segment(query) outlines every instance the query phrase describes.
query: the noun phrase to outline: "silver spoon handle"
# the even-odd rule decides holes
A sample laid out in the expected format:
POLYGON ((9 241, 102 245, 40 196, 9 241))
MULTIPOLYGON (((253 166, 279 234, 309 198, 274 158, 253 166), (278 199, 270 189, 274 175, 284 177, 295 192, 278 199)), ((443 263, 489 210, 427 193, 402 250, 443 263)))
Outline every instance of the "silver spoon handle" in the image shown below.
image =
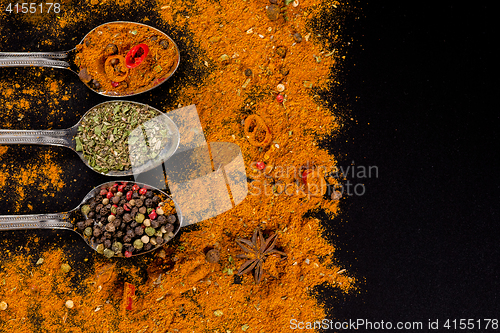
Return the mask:
POLYGON ((74 141, 74 133, 72 133, 72 129, 52 130, 12 130, 0 129, 0 144, 24 144, 47 145, 53 145, 62 146, 74 149, 76 145, 74 141))
POLYGON ((67 52, 0 52, 0 58, 40 58, 61 59, 65 59, 69 56, 67 52))
POLYGON ((42 58, 18 57, 9 57, 1 58, 0 56, 0 67, 27 67, 31 66, 42 67, 47 67, 56 68, 69 69, 70 65, 69 63, 64 61, 58 60, 54 60, 46 58, 42 58))
POLYGON ((11 230, 41 229, 69 229, 73 230, 74 226, 69 221, 69 217, 68 213, 54 213, 52 214, 45 214, 23 215, 0 215, 0 231, 11 230))

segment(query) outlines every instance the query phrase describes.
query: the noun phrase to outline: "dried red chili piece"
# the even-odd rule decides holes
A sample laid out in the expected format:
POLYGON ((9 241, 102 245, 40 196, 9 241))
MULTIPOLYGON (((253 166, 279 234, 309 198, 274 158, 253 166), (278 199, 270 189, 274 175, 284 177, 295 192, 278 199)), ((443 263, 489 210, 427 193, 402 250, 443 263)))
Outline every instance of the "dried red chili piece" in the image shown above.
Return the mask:
POLYGON ((126 54, 125 61, 127 67, 130 68, 134 68, 138 66, 145 59, 148 54, 149 50, 148 46, 145 44, 139 44, 135 46, 126 54))
POLYGON ((133 300, 133 299, 135 295, 135 286, 129 283, 125 282, 124 285, 123 301, 123 305, 126 310, 132 310, 133 300))
POLYGON ((244 131, 247 138, 249 142, 253 145, 257 147, 265 147, 270 144, 272 139, 272 135, 268 127, 265 122, 260 116, 256 115, 251 115, 245 119, 244 127, 244 131))
POLYGON ((157 218, 157 214, 154 208, 149 215, 148 215, 151 220, 153 220, 157 218))

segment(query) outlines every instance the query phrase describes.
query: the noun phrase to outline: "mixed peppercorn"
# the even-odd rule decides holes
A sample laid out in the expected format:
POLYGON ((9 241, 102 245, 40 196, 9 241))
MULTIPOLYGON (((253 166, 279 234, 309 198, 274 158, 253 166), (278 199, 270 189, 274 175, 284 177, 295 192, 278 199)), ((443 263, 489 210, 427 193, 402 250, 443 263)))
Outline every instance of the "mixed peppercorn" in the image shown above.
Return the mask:
POLYGON ((86 219, 76 223, 76 227, 96 250, 107 257, 122 256, 129 257, 136 253, 146 252, 162 245, 174 237, 180 226, 176 211, 174 202, 159 191, 155 191, 131 182, 118 182, 102 186, 96 196, 83 203, 81 211, 86 219))

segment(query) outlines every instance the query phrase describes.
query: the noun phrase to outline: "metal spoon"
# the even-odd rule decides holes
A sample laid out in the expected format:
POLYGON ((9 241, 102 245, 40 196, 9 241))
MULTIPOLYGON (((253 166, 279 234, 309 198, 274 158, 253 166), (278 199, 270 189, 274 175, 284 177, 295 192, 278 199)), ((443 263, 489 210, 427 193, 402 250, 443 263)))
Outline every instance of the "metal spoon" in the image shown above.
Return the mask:
MULTIPOLYGON (((58 130, 14 130, 0 129, 0 144, 23 144, 52 145, 68 147, 76 152, 88 167, 103 175, 114 176, 127 176, 141 173, 153 169, 165 161, 173 155, 178 147, 180 138, 179 131, 176 125, 168 116, 156 109, 144 104, 135 102, 117 100, 119 101, 110 101, 99 104, 90 109, 80 120, 77 124, 70 128, 58 130), (141 142, 131 144, 129 139, 128 144, 129 155, 135 155, 130 169, 119 171, 112 170, 106 173, 98 170, 90 164, 81 151, 76 151, 77 142, 75 138, 82 123, 90 114, 95 109, 107 105, 113 105, 119 103, 125 103, 132 106, 145 107, 157 112, 158 115, 146 123, 161 126, 167 131, 167 136, 168 140, 166 145, 158 148, 156 157, 151 158, 145 154, 135 152, 140 151, 141 142)), ((131 132, 136 133, 143 137, 149 142, 162 140, 167 138, 159 136, 157 137, 144 135, 143 126, 139 126, 131 132)))
MULTIPOLYGON (((0 215, 0 231, 15 230, 40 229, 61 229, 74 231, 80 235, 90 247, 97 251, 97 244, 93 242, 91 237, 87 237, 76 230, 76 221, 83 219, 87 219, 87 216, 81 212, 82 206, 88 202, 88 200, 97 196, 103 186, 109 187, 118 182, 109 182, 100 185, 91 190, 77 207, 67 212, 48 214, 16 215, 0 215)), ((156 188, 140 183, 134 182, 142 188, 151 189, 154 193, 163 197, 162 201, 169 198, 174 202, 176 211, 177 219, 174 225, 174 229, 171 234, 165 234, 163 237, 165 241, 161 244, 154 247, 147 251, 142 251, 138 253, 133 253, 132 256, 141 255, 153 251, 162 246, 176 235, 182 226, 183 218, 180 208, 174 200, 166 193, 156 188)), ((115 255, 122 257, 124 255, 115 255)))
MULTIPOLYGON (((59 68, 68 69, 80 76, 79 74, 80 70, 79 66, 75 62, 75 57, 78 52, 76 47, 68 51, 54 52, 0 52, 0 67, 26 67, 33 66, 59 68)), ((170 71, 166 72, 163 76, 158 78, 149 85, 143 87, 136 91, 126 93, 112 90, 108 91, 103 91, 98 88, 83 81, 88 87, 99 94, 111 97, 131 96, 146 92, 160 85, 173 75, 177 68, 180 62, 180 53, 176 44, 168 35, 157 29, 147 25, 139 23, 124 21, 115 21, 103 24, 90 31, 82 40, 80 44, 84 43, 87 37, 95 31, 97 32, 109 25, 124 24, 130 25, 130 30, 140 26, 149 28, 158 34, 162 39, 167 40, 175 48, 177 57, 175 64, 170 71)), ((101 46, 104 49, 106 45, 101 46)))

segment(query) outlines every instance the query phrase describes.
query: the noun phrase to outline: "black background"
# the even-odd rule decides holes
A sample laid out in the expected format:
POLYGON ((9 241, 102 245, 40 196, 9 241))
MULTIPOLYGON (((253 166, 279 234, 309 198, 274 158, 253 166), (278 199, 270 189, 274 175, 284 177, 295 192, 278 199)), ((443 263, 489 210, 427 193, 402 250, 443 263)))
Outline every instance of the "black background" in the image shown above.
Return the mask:
MULTIPOLYGON (((351 45, 345 49, 348 55, 342 69, 343 77, 340 89, 324 93, 324 97, 336 102, 341 98, 351 113, 347 116, 348 130, 340 137, 323 142, 332 152, 341 157, 341 165, 378 166, 378 178, 364 179, 366 194, 342 199, 343 214, 329 225, 334 241, 339 247, 339 261, 360 280, 359 293, 348 295, 325 290, 330 318, 345 320, 363 318, 374 321, 422 321, 433 320, 499 318, 499 236, 498 121, 498 107, 491 102, 499 86, 493 80, 493 57, 497 38, 493 29, 493 9, 490 5, 400 2, 397 6, 377 2, 356 2, 360 9, 341 24, 345 34, 352 37, 351 45)), ((74 208, 92 187, 109 179, 96 175, 85 167, 74 153, 63 148, 49 148, 68 161, 67 187, 49 208, 32 193, 33 213, 62 211, 74 208)), ((131 98, 159 108, 171 108, 177 93, 168 93, 196 72, 193 62, 183 63, 174 77, 153 93, 131 98), (154 96, 162 96, 161 102, 154 96)), ((60 106, 75 111, 56 127, 61 128, 72 126, 88 108, 106 99, 86 90, 73 87, 72 91, 79 94, 60 106)), ((53 45, 39 48, 48 50, 72 48, 93 26, 116 19, 126 19, 125 14, 111 11, 105 16, 90 20, 76 31, 70 29, 53 45)), ((23 43, 27 51, 37 49, 37 42, 32 33, 17 26, 10 17, 2 34, 12 34, 1 51, 14 51, 23 43)), ((200 52, 181 37, 187 33, 163 26, 154 15, 148 23, 167 32, 177 40, 184 59, 195 59, 200 52)), ((76 235, 62 232, 63 242, 75 246, 74 250, 88 257, 91 252, 76 235)), ((2 69, 1 76, 21 84, 32 71, 2 69)), ((32 153, 44 148, 19 146, 16 156, 6 156, 21 163, 29 161, 32 153)), ((79 84, 77 75, 61 70, 44 70, 44 74, 60 78, 75 86, 79 84)), ((31 120, 18 124, 18 128, 44 127, 46 119, 34 116, 31 120)), ((3 233, 18 247, 24 243, 22 233, 3 233)), ((42 243, 52 243, 53 232, 40 233, 42 243)), ((11 196, 0 212, 6 215, 15 197, 11 196)), ((141 8, 128 16, 140 15, 141 8)))
POLYGON ((344 140, 329 141, 330 149, 343 155, 345 167, 354 161, 356 165, 378 165, 379 177, 365 180, 366 194, 344 201, 344 223, 337 230, 341 236, 341 262, 350 262, 352 270, 365 280, 358 296, 335 295, 343 306, 333 305, 332 315, 341 320, 362 318, 373 321, 422 321, 426 327, 428 320, 499 318, 500 305, 499 294, 499 246, 498 109, 492 101, 498 94, 498 83, 493 80, 494 33, 492 7, 482 4, 465 4, 400 2, 397 6, 378 2, 358 3, 362 10, 359 18, 345 25, 352 30, 354 41, 345 70, 344 89, 354 120, 344 140))

